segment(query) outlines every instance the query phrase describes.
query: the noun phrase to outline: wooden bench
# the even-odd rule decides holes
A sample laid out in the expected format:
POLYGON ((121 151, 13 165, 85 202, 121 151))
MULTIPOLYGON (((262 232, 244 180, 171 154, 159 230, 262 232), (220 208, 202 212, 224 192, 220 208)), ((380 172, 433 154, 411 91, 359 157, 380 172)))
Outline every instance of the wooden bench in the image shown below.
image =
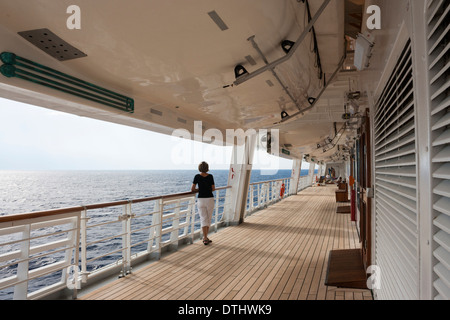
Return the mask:
POLYGON ((339 190, 344 190, 348 191, 348 187, 347 183, 343 182, 339 183, 338 186, 339 190))
POLYGON ((349 202, 348 195, 348 194, 347 190, 336 190, 335 195, 336 193, 336 202, 349 202))

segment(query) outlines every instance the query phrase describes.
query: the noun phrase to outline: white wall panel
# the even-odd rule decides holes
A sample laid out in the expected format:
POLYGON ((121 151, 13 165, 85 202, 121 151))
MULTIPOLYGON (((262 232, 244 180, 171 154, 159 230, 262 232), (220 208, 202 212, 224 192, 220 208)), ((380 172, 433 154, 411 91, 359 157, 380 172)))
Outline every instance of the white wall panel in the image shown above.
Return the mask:
POLYGON ((431 115, 430 120, 432 146, 433 210, 433 259, 433 298, 449 300, 450 296, 450 111, 450 99, 449 95, 450 81, 450 62, 449 58, 450 38, 450 2, 442 0, 428 1, 427 12, 427 35, 428 43, 431 115))
POLYGON ((418 224, 417 195, 417 185, 416 124, 411 41, 408 40, 376 105, 374 124, 375 174, 375 254, 376 264, 381 270, 381 287, 376 291, 378 299, 418 299, 419 293, 418 224))

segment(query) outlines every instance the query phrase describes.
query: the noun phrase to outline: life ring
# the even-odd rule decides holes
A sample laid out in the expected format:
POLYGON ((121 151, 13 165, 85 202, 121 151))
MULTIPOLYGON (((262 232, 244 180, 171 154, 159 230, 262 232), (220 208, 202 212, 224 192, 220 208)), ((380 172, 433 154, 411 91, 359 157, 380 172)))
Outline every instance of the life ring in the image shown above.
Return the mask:
POLYGON ((280 190, 280 197, 283 197, 285 190, 285 184, 283 183, 280 190))

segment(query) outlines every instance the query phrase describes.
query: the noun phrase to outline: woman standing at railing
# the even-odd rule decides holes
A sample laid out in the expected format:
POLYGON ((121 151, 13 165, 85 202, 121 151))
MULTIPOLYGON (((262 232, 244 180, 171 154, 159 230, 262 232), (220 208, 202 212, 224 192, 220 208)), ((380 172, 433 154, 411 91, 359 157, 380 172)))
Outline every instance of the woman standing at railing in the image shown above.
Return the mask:
POLYGON ((193 182, 191 189, 192 192, 198 192, 197 205, 200 217, 202 230, 203 234, 203 243, 207 245, 212 242, 208 237, 208 234, 211 223, 214 206, 214 196, 212 192, 215 191, 215 185, 213 175, 207 173, 209 170, 209 166, 205 161, 199 164, 198 170, 201 172, 195 176, 193 182), (196 187, 198 184, 198 190, 196 187))

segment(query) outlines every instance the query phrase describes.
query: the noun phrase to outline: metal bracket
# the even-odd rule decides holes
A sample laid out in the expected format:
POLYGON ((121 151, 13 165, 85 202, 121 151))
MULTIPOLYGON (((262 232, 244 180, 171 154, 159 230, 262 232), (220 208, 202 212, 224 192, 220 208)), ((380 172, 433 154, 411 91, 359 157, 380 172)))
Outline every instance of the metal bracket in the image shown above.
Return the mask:
POLYGON ((331 0, 324 0, 321 6, 316 13, 297 40, 290 50, 288 54, 281 58, 251 73, 245 75, 236 80, 233 84, 238 85, 243 83, 255 77, 260 74, 272 69, 278 65, 290 59, 296 50, 309 33, 331 0))

